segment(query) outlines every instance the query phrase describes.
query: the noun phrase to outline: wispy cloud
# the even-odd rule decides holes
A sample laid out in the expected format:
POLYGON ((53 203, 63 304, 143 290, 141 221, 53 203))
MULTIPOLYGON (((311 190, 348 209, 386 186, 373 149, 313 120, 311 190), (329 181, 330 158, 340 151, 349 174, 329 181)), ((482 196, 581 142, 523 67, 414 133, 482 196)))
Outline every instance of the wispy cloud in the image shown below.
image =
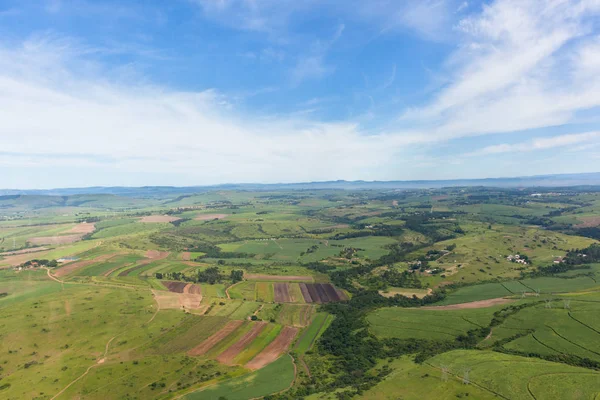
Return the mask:
POLYGON ((596 141, 600 141, 600 132, 587 132, 585 133, 560 135, 546 138, 537 138, 529 141, 512 144, 500 144, 485 147, 468 154, 471 156, 478 156, 494 154, 509 153, 517 153, 528 152, 558 148, 564 149, 566 147, 584 143, 588 143, 596 141))
POLYGON ((600 105, 600 74, 594 73, 600 53, 597 37, 588 30, 589 18, 597 18, 600 13, 600 3, 593 0, 553 1, 522 0, 497 0, 484 8, 482 13, 461 20, 456 28, 465 33, 465 42, 448 63, 451 77, 449 82, 427 106, 410 110, 403 115, 403 120, 425 127, 435 136, 448 139, 457 137, 517 131, 563 124, 575 121, 578 112, 600 105))
POLYGON ((245 116, 232 108, 225 98, 216 91, 180 92, 161 87, 140 84, 133 86, 109 79, 109 71, 86 67, 85 56, 67 45, 71 41, 47 39, 16 48, 0 47, 0 59, 18 61, 18 68, 9 69, 0 64, 0 133, 4 155, 0 155, 4 166, 51 166, 94 167, 96 159, 110 160, 102 163, 103 173, 118 175, 117 171, 146 173, 150 184, 152 174, 180 174, 186 170, 186 183, 213 183, 229 181, 264 182, 344 178, 372 178, 373 170, 394 159, 402 145, 412 140, 403 136, 382 134, 366 136, 355 123, 324 123, 296 117, 245 116), (82 163, 82 154, 89 154, 89 161, 82 163), (53 160, 52 155, 72 155, 53 160))
POLYGON ((340 38, 345 28, 345 24, 340 24, 337 28, 331 39, 327 40, 318 40, 314 42, 308 55, 301 56, 296 64, 292 69, 291 74, 293 85, 297 85, 307 79, 321 78, 331 73, 335 70, 334 66, 326 63, 326 57, 328 52, 331 48, 340 38))

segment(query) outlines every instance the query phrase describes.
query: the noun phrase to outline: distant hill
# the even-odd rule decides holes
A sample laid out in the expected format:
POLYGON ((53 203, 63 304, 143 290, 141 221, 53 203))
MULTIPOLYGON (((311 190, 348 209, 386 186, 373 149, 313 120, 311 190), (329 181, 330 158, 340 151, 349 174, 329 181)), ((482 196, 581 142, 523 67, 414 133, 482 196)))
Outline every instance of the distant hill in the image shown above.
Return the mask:
POLYGON ((474 179, 439 180, 385 181, 343 181, 345 180, 316 182, 267 184, 250 183, 246 184, 227 184, 207 186, 176 187, 172 186, 118 187, 56 188, 58 189, 39 190, 0 189, 0 196, 13 195, 36 195, 69 196, 81 194, 106 194, 130 197, 141 197, 152 198, 197 193, 216 190, 250 190, 254 191, 286 189, 293 190, 330 189, 365 189, 419 189, 453 187, 503 187, 508 188, 531 187, 549 188, 554 187, 593 186, 600 185, 600 172, 596 173, 564 174, 498 178, 474 179))

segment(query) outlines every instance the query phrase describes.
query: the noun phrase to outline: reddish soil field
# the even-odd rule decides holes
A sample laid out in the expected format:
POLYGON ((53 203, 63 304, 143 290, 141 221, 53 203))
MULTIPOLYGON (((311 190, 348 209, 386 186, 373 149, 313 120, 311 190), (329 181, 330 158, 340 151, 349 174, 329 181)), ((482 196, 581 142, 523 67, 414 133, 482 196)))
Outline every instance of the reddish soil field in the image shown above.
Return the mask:
POLYGON ((202 355, 206 353, 213 347, 222 340, 234 332, 237 328, 243 324, 243 321, 239 320, 232 320, 217 332, 195 347, 188 352, 188 355, 193 356, 197 356, 202 355))
POLYGON ((204 215, 200 215, 193 219, 199 221, 204 221, 218 219, 223 219, 227 217, 229 215, 225 214, 208 214, 204 215))
POLYGON ((69 229, 69 233, 72 233, 77 234, 75 233, 84 234, 88 234, 94 232, 95 228, 95 224, 93 223, 82 223, 78 224, 70 230, 69 229))
POLYGON ((184 261, 189 261, 191 258, 191 253, 189 252, 183 252, 181 255, 181 259, 184 261))
POLYGON ((175 217, 167 215, 151 215, 149 216, 141 217, 140 222, 147 223, 167 223, 179 220, 180 218, 175 217))
POLYGON ((592 216, 588 217, 576 217, 583 222, 575 226, 579 228, 591 227, 595 227, 600 225, 600 216, 592 216))
POLYGON ((494 298, 496 299, 491 299, 458 304, 449 305, 443 306, 433 306, 421 307, 418 309, 435 310, 449 310, 470 309, 485 308, 508 303, 516 301, 512 299, 500 298, 494 298))
POLYGON ((223 364, 232 365, 235 357, 251 343, 260 333, 266 326, 266 322, 259 322, 253 324, 252 328, 242 337, 238 341, 223 352, 215 359, 223 364))
POLYGON ((279 358, 289 347, 298 333, 299 329, 294 327, 285 326, 275 340, 274 340, 260 353, 248 363, 246 365, 247 368, 255 370, 259 369, 269 364, 279 358))
POLYGON ((303 296, 306 303, 313 303, 313 300, 307 286, 308 285, 304 283, 300 283, 299 285, 303 296))
POLYGON ((146 257, 153 260, 163 259, 167 257, 171 253, 167 252, 162 252, 154 250, 148 250, 145 255, 145 257, 146 257))
POLYGON ((16 251, 12 251, 1 253, 0 252, 0 256, 8 256, 24 254, 37 252, 42 251, 49 250, 48 248, 42 247, 38 247, 36 248, 28 249, 24 249, 16 251))
POLYGON ((83 234, 74 234, 70 235, 57 236, 43 237, 36 237, 30 238, 26 241, 35 245, 54 244, 69 244, 78 241, 82 238, 83 234))
POLYGON ((201 287, 197 285, 193 284, 190 283, 185 286, 183 290, 183 293, 190 294, 201 294, 201 287))
POLYGON ((307 303, 325 303, 344 300, 347 300, 347 296, 337 289, 330 284, 320 284, 300 283, 300 288, 303 295, 304 299, 307 303))
POLYGON ((335 288, 335 290, 340 301, 345 301, 349 300, 348 295, 347 297, 346 293, 339 289, 335 288))
POLYGON ((189 284, 185 282, 167 281, 162 281, 162 283, 169 291, 177 293, 184 293, 184 288, 189 284))
POLYGON ((67 275, 76 270, 86 266, 101 262, 106 261, 115 256, 119 253, 112 253, 110 254, 106 254, 95 258, 91 260, 87 260, 77 261, 65 264, 59 268, 55 270, 53 275, 57 277, 61 277, 67 275))
POLYGON ((289 292, 289 287, 287 283, 275 283, 274 286, 274 298, 275 302, 291 302, 291 300, 289 292))
POLYGON ((244 278, 248 280, 274 281, 295 282, 313 282, 314 280, 312 276, 282 276, 259 274, 244 274, 244 278))

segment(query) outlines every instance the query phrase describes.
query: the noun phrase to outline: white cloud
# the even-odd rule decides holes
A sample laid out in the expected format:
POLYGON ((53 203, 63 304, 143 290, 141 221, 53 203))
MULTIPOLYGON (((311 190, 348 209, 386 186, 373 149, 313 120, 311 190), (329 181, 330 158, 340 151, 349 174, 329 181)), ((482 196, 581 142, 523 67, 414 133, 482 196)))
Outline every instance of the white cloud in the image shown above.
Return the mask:
POLYGON ((497 0, 484 8, 482 13, 461 20, 456 28, 465 33, 465 41, 449 61, 450 83, 438 92, 434 100, 425 106, 410 110, 403 115, 403 120, 427 127, 433 136, 449 139, 457 137, 516 131, 564 124, 575 121, 578 111, 586 110, 600 105, 600 76, 597 72, 597 63, 600 58, 598 39, 589 29, 590 19, 597 20, 600 13, 600 2, 593 0, 551 1, 529 0, 497 0))
POLYGON ((326 63, 325 59, 329 50, 340 38, 345 28, 345 24, 339 24, 331 39, 323 41, 319 40, 315 41, 311 47, 309 55, 300 57, 297 63, 291 70, 292 84, 297 85, 307 79, 314 79, 321 78, 331 73, 335 70, 335 67, 326 63))
MULTIPOLYGON (((514 153, 529 152, 541 150, 546 150, 556 148, 563 148, 567 146, 571 146, 583 143, 587 143, 586 147, 581 145, 580 149, 590 146, 589 142, 600 140, 600 132, 590 132, 575 134, 568 134, 545 138, 537 138, 529 141, 513 144, 503 144, 488 146, 469 154, 473 156, 507 153, 514 153)), ((593 143, 594 146, 599 143, 593 143)))
POLYGON ((110 76, 111 72, 81 60, 75 48, 69 48, 66 41, 39 40, 27 43, 17 49, 0 49, 0 60, 12 60, 10 69, 5 61, 0 64, 0 137, 2 145, 0 162, 5 168, 30 167, 49 168, 54 166, 93 167, 102 168, 118 182, 119 171, 146 173, 150 183, 153 174, 184 175, 186 184, 200 184, 226 182, 269 182, 348 178, 374 179, 374 172, 392 161, 404 145, 419 138, 384 134, 364 135, 354 123, 326 123, 294 118, 240 116, 218 92, 210 90, 196 93, 175 91, 148 85, 124 85, 98 76, 110 76), (83 67, 84 74, 72 69, 83 67))

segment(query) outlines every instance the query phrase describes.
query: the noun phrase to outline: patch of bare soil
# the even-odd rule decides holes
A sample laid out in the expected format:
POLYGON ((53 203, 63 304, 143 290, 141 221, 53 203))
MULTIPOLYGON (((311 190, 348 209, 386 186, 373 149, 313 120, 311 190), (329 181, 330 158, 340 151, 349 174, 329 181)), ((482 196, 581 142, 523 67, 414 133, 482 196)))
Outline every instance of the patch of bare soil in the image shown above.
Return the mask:
POLYGON ((139 222, 148 223, 167 223, 179 220, 180 218, 175 217, 167 215, 149 215, 151 216, 146 216, 141 218, 139 222))
POLYGON ((234 358, 250 344, 260 333, 266 326, 268 324, 265 322, 257 322, 259 323, 254 323, 251 329, 235 343, 228 348, 219 355, 216 359, 220 362, 227 365, 232 365, 234 358))
POLYGON ((168 292, 167 291, 151 290, 158 305, 159 309, 177 309, 196 310, 202 308, 201 304, 202 298, 202 294, 168 292))
POLYGON ((18 250, 16 251, 12 251, 1 253, 0 252, 0 256, 10 256, 38 252, 42 251, 49 250, 48 248, 44 247, 37 247, 35 248, 18 250))
POLYGON ((491 299, 471 302, 465 303, 442 306, 433 306, 421 307, 418 309, 435 310, 450 310, 471 309, 486 308, 509 303, 514 301, 513 299, 501 298, 494 298, 496 299, 491 299))
POLYGON ((313 282, 314 278, 311 276, 283 276, 260 274, 244 274, 244 278, 248 280, 271 281, 295 282, 313 282))
POLYGON ((275 283, 274 286, 274 298, 275 302, 281 303, 284 302, 290 302, 291 300, 290 298, 289 287, 287 283, 275 283))
POLYGON ((232 320, 217 332, 189 351, 187 355, 194 356, 198 356, 202 355, 206 353, 218 343, 233 332, 240 326, 244 323, 240 320, 232 320))
POLYGON ((84 223, 80 223, 75 226, 70 230, 69 229, 69 233, 78 234, 88 234, 94 232, 95 228, 95 224, 93 223, 88 223, 82 222, 84 223))
POLYGON ((271 363, 280 357, 289 347, 300 330, 294 327, 285 326, 277 337, 268 346, 249 362, 246 365, 247 368, 254 370, 259 369, 271 363))
POLYGON ((600 226, 600 216, 590 216, 588 217, 577 217, 577 219, 582 221, 582 223, 576 225, 576 227, 580 228, 593 227, 600 226))
POLYGON ((169 256, 170 253, 168 252, 164 252, 153 250, 148 250, 144 256, 152 260, 156 260, 163 259, 169 256))
POLYGON ((189 284, 185 282, 171 281, 162 281, 162 284, 171 292, 179 293, 183 293, 184 292, 184 288, 189 284))
POLYGON ((200 221, 204 221, 218 219, 223 219, 227 217, 229 215, 227 214, 206 214, 204 215, 200 215, 194 218, 194 220, 200 221))
POLYGON ((197 285, 193 284, 190 283, 185 286, 183 290, 183 293, 188 294, 201 294, 201 287, 197 285))
POLYGON ((189 252, 183 252, 181 255, 181 260, 186 261, 190 261, 191 257, 191 253, 189 252))
POLYGON ((35 245, 47 245, 68 244, 73 243, 82 239, 83 234, 71 234, 73 235, 68 235, 45 237, 35 237, 27 239, 28 242, 35 245))

